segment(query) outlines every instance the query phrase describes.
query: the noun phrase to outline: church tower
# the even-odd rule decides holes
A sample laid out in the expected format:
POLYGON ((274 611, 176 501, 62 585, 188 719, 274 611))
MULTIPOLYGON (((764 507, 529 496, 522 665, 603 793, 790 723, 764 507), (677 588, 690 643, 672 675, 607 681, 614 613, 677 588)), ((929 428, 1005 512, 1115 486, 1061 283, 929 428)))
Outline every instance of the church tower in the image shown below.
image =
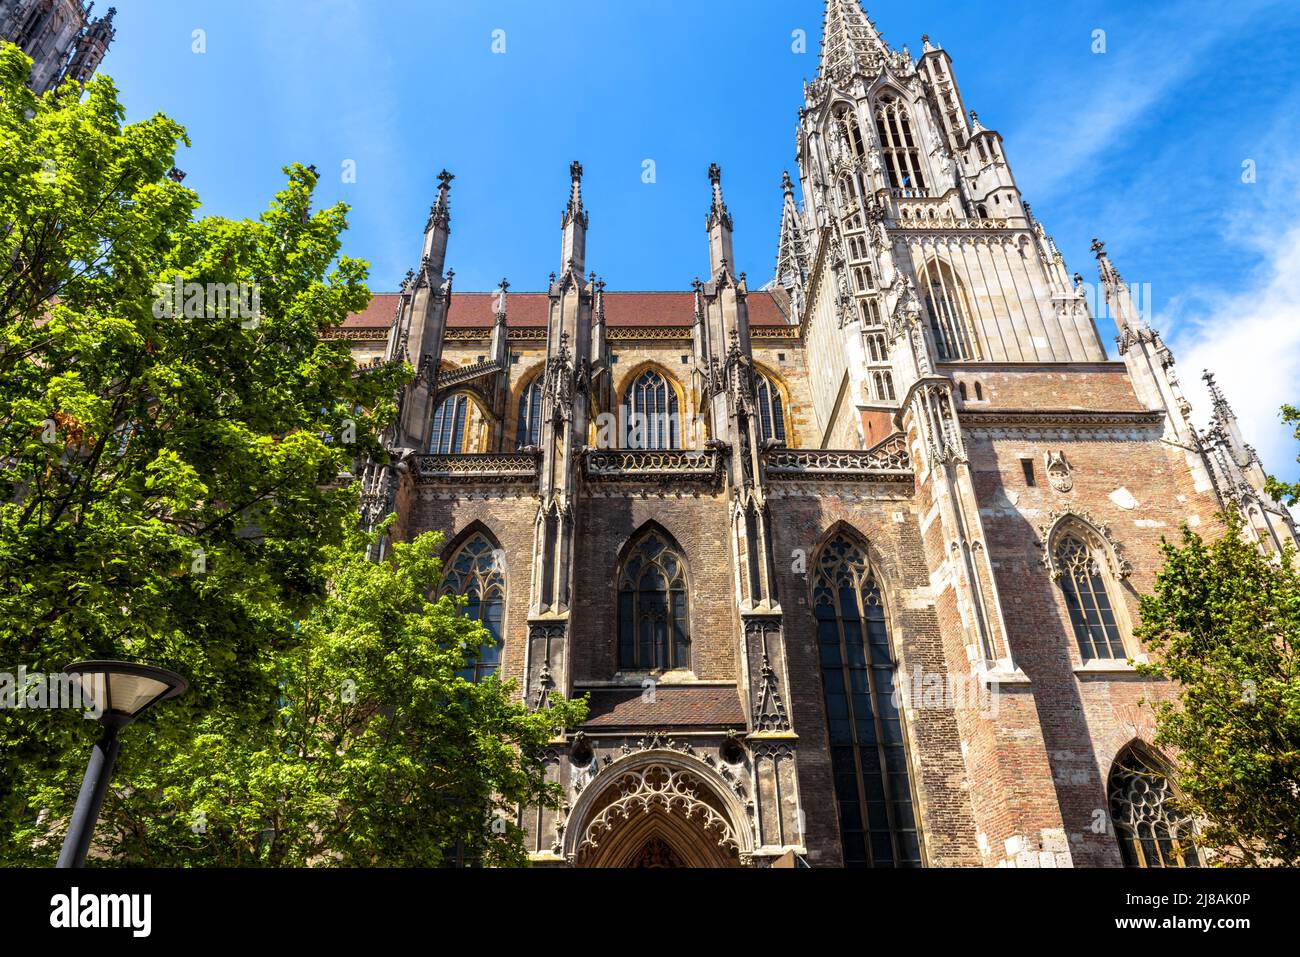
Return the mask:
POLYGON ((40 95, 68 80, 84 84, 96 71, 115 35, 114 20, 117 8, 110 7, 103 18, 93 18, 94 3, 84 4, 82 0, 0 0, 0 37, 21 47, 34 61, 29 84, 40 95))

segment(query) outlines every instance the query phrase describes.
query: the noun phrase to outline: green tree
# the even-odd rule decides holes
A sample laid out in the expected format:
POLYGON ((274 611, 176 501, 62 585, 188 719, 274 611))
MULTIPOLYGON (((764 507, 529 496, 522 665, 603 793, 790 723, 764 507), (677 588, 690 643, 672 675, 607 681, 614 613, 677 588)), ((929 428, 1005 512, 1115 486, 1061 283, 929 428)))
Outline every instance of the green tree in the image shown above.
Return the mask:
MULTIPOLYGON (((543 748, 564 728, 585 720, 584 703, 559 701, 547 710, 531 712, 494 676, 475 684, 456 675, 490 637, 482 626, 465 618, 451 597, 428 600, 440 579, 441 534, 428 533, 394 546, 390 560, 375 564, 365 558, 366 538, 358 533, 330 552, 326 572, 330 585, 327 599, 300 623, 301 642, 268 657, 263 664, 278 677, 278 694, 262 703, 266 720, 250 728, 223 711, 194 716, 193 739, 182 749, 169 749, 158 726, 142 727, 122 754, 132 791, 116 789, 106 802, 98 832, 115 861, 156 866, 210 865, 329 866, 437 865, 455 852, 488 865, 521 865, 527 861, 512 809, 540 801, 555 807, 560 791, 544 780, 543 748)), ((21 845, 38 848, 57 843, 60 829, 48 818, 16 835, 21 845)), ((35 804, 67 808, 74 794, 66 785, 37 789, 35 804)))
MULTIPOLYGON (((179 862, 147 799, 159 794, 152 767, 201 767, 203 754, 228 747, 232 769, 301 703, 284 689, 305 678, 293 672, 327 593, 357 519, 357 483, 337 481, 362 456, 382 456, 377 434, 394 413, 393 395, 412 373, 408 367, 357 368, 344 344, 318 335, 367 303, 366 263, 339 254, 347 207, 312 209, 315 170, 296 165, 286 169, 287 183, 257 221, 195 216, 199 197, 170 174, 186 132, 163 115, 127 125, 112 81, 104 76, 38 98, 25 86, 30 60, 6 43, 0 58, 0 670, 54 672, 78 658, 113 657, 150 661, 185 674, 193 689, 129 730, 116 786, 140 800, 111 801, 126 860, 179 862), (124 814, 138 815, 133 829, 120 824, 124 814)), ((20 711, 0 720, 0 859, 52 859, 58 847, 31 840, 38 814, 57 822, 70 809, 92 736, 91 722, 52 712, 20 711)), ((225 851, 195 860, 239 859, 225 851)), ((515 793, 511 782, 493 782, 505 794, 515 793)), ((190 827, 190 809, 172 807, 190 827)))
POLYGON ((1176 682, 1177 700, 1157 705, 1158 731, 1155 743, 1174 749, 1178 758, 1177 778, 1189 811, 1204 821, 1199 843, 1222 852, 1221 863, 1300 865, 1300 581, 1290 552, 1273 562, 1241 536, 1241 521, 1229 517, 1227 533, 1210 544, 1184 526, 1181 543, 1164 542, 1165 563, 1151 595, 1141 598, 1142 624, 1136 633, 1155 653, 1155 663, 1141 670, 1176 682))

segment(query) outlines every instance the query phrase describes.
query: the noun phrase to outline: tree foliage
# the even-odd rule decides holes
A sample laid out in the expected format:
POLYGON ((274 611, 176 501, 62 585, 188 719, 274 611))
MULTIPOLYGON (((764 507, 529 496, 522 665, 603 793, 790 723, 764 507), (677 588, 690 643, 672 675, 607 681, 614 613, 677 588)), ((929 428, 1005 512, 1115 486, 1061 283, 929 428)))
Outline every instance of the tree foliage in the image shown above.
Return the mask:
MULTIPOLYGON (((383 825, 410 827, 407 810, 390 803, 407 793, 442 826, 461 826, 488 792, 512 795, 535 785, 533 767, 488 756, 490 736, 528 748, 546 718, 525 718, 498 683, 471 690, 442 680, 450 656, 478 627, 443 608, 420 630, 395 600, 435 581, 430 541, 410 545, 394 567, 358 568, 356 484, 337 480, 365 455, 382 455, 377 438, 410 367, 357 368, 343 342, 318 335, 367 303, 366 263, 339 254, 347 207, 312 208, 315 170, 293 164, 284 186, 256 221, 197 216, 198 196, 169 174, 186 132, 163 115, 127 124, 112 81, 104 76, 36 98, 25 83, 31 61, 6 43, 0 50, 0 670, 54 673, 73 660, 102 656, 149 661, 183 673, 193 689, 127 730, 115 794, 105 806, 125 862, 210 863, 430 860, 438 840, 427 830, 406 855, 384 845, 383 825), (379 725, 328 705, 332 682, 351 669, 366 708, 386 707, 393 739, 411 749, 406 766, 375 743, 379 725), (253 315, 203 291, 255 290, 253 315), (348 827, 331 829, 324 808, 332 799, 348 806, 348 827), (441 777, 453 768, 468 775, 457 806, 441 777), (207 843, 187 839, 197 811, 212 820, 207 843), (172 824, 150 809, 165 793, 172 824), (186 296, 172 303, 163 293, 179 283, 186 296), (412 688, 400 682, 397 666, 410 666, 412 688), (329 732, 357 750, 327 747, 329 732), (259 845, 251 835, 270 829, 278 836, 259 845), (339 607, 345 593, 361 603, 355 611, 339 607), (472 753, 483 769, 454 762, 472 753)), ((58 848, 40 840, 42 828, 64 819, 79 783, 94 725, 66 713, 15 710, 0 721, 0 856, 52 860, 58 848)))
MULTIPOLYGON (((132 787, 114 789, 101 815, 99 838, 110 860, 154 866, 318 866, 435 865, 456 857, 494 866, 527 863, 513 809, 538 802, 556 805, 559 785, 545 782, 542 750, 566 726, 575 727, 586 717, 584 704, 559 700, 546 710, 531 712, 494 676, 475 684, 457 675, 490 637, 481 625, 465 618, 453 598, 428 599, 440 579, 441 534, 428 533, 394 547, 390 560, 375 564, 365 558, 366 537, 358 533, 328 553, 329 595, 300 624, 298 642, 265 657, 264 666, 278 679, 276 697, 261 702, 262 721, 250 722, 226 709, 191 715, 190 737, 181 748, 170 747, 167 728, 133 728, 121 775, 132 787)), ((15 835, 23 848, 55 845, 61 828, 49 815, 15 835)), ((65 782, 35 789, 33 805, 67 808, 74 795, 65 782)))
POLYGON ((1141 598, 1142 624, 1137 634, 1156 654, 1156 663, 1141 670, 1176 682, 1178 700, 1157 705, 1158 731, 1155 743, 1174 749, 1178 758, 1177 779, 1189 810, 1204 821, 1199 842, 1222 853, 1221 863, 1300 865, 1300 581, 1290 553, 1272 561, 1241 535, 1241 521, 1229 518, 1227 534, 1210 544, 1184 526, 1181 543, 1164 542, 1165 563, 1151 595, 1141 598))

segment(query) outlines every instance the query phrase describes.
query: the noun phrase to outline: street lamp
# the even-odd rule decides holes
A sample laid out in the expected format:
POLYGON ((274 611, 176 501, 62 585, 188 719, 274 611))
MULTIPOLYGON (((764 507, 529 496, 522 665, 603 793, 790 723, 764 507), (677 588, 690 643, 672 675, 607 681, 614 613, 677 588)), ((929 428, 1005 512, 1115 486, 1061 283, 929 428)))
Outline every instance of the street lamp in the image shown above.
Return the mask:
POLYGON ((157 702, 180 695, 188 689, 188 681, 171 671, 151 666, 113 660, 94 660, 74 663, 64 668, 64 672, 78 680, 84 696, 100 711, 99 720, 105 731, 93 750, 57 864, 58 868, 74 868, 83 866, 120 746, 118 733, 157 702))

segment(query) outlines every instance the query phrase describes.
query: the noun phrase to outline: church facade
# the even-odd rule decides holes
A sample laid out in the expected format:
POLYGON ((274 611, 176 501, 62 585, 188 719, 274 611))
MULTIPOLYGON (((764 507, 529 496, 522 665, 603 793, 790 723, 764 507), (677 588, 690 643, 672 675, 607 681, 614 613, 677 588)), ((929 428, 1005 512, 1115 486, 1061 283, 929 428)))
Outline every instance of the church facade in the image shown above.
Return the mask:
POLYGON ((558 269, 540 292, 455 290, 447 264, 453 176, 442 173, 418 263, 402 287, 323 335, 346 339, 360 362, 409 361, 418 372, 386 437, 392 461, 364 467, 362 509, 370 525, 395 511, 394 537, 445 531, 445 584, 497 638, 470 670, 513 680, 531 707, 555 695, 590 697, 590 717, 548 750, 549 773, 567 795, 561 809, 519 809, 534 862, 557 866, 1190 866, 1203 862, 1191 822, 1172 810, 1167 758, 1153 747, 1149 701, 1169 697, 1170 687, 1137 674, 1137 595, 1153 586, 1161 540, 1185 523, 1213 536, 1225 509, 1240 512, 1263 549, 1295 539, 1288 512, 1263 491, 1264 471, 1217 388, 1210 428, 1194 429, 1169 349, 1145 320, 1101 243, 1094 243, 1105 306, 1118 327, 1118 361, 1107 357, 1089 295, 1020 194, 1000 137, 968 112, 947 51, 925 38, 920 58, 888 46, 855 0, 827 0, 819 75, 806 87, 797 142, 797 180, 786 174, 775 277, 757 289, 737 267, 720 169, 709 168, 705 279, 676 292, 610 290, 589 268, 581 165, 571 166, 558 269))

